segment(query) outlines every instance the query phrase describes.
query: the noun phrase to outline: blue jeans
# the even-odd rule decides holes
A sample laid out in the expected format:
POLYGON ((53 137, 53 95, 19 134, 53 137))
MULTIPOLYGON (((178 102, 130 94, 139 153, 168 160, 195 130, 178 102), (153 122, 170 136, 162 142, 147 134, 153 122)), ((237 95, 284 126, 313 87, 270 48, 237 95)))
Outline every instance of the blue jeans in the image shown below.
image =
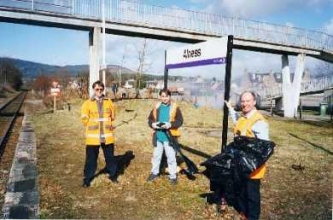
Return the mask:
POLYGON ((164 142, 157 141, 157 145, 154 149, 152 161, 152 166, 151 173, 155 175, 158 175, 162 156, 163 152, 164 149, 167 159, 169 174, 170 174, 168 178, 173 179, 177 178, 177 170, 176 153, 172 146, 169 145, 169 142, 166 141, 164 142))

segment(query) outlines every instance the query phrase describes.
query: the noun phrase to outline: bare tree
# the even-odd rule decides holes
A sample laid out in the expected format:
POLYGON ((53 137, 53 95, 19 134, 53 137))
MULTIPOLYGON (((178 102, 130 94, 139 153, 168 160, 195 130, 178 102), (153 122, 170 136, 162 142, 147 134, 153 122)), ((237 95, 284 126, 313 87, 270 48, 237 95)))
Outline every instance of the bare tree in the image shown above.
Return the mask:
POLYGON ((85 71, 83 71, 79 73, 77 77, 79 87, 78 88, 79 97, 85 99, 89 97, 89 72, 85 71))
POLYGON ((51 82, 50 78, 46 75, 44 74, 40 74, 35 80, 33 86, 33 88, 37 93, 38 91, 40 95, 44 97, 51 87, 51 82))
POLYGON ((69 84, 70 81, 71 83, 71 75, 69 71, 67 70, 69 69, 64 68, 60 68, 55 71, 55 75, 57 78, 57 80, 63 88, 66 88, 69 84))
POLYGON ((152 63, 150 62, 149 64, 147 61, 147 57, 151 52, 153 47, 148 44, 148 40, 145 38, 143 41, 141 49, 138 50, 138 57, 139 65, 137 69, 136 78, 136 98, 139 98, 140 94, 139 95, 139 91, 141 88, 141 77, 143 73, 148 71, 151 67, 152 63))
POLYGON ((125 47, 122 58, 121 63, 120 67, 119 65, 117 69, 118 84, 119 88, 122 84, 122 70, 125 63, 126 56, 127 52, 127 48, 125 47))
POLYGON ((22 78, 22 74, 20 70, 16 68, 14 63, 11 61, 7 59, 0 59, 0 83, 7 84, 11 86, 16 90, 19 90, 23 84, 22 78))

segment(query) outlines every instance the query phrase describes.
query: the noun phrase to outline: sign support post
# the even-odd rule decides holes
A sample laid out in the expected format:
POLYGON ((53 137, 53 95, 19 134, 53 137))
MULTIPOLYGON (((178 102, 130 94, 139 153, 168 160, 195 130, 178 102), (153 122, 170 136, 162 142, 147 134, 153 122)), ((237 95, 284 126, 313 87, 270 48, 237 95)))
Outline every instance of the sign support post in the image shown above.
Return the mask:
POLYGON ((167 59, 167 51, 165 51, 165 60, 164 75, 164 87, 162 88, 167 89, 168 78, 168 74, 167 59))
MULTIPOLYGON (((229 101, 230 97, 231 77, 232 57, 233 39, 233 36, 231 35, 228 36, 227 50, 226 59, 225 78, 225 86, 224 99, 225 101, 229 101)), ((222 143, 221 152, 223 152, 225 150, 227 142, 228 124, 228 118, 229 112, 228 108, 224 102, 224 109, 223 107, 224 112, 223 117, 223 122, 222 139, 222 143)))
POLYGON ((60 86, 58 82, 54 81, 55 82, 52 82, 51 94, 53 97, 53 112, 57 111, 56 110, 56 98, 60 93, 60 86))
POLYGON ((56 110, 56 95, 53 95, 54 99, 53 102, 54 100, 53 111, 54 113, 56 110))

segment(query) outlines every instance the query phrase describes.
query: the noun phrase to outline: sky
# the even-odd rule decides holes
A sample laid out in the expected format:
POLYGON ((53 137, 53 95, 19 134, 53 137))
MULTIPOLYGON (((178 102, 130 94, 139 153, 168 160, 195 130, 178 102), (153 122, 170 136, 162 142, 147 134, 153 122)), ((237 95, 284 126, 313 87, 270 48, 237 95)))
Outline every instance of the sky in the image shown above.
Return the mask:
MULTIPOLYGON (((239 0, 159 0, 136 0, 142 3, 172 8, 178 8, 188 10, 241 18, 270 23, 290 26, 324 32, 333 36, 333 0, 239 0)), ((67 65, 73 65, 88 64, 89 60, 88 32, 44 27, 23 25, 0 22, 0 57, 9 57, 47 64, 58 65, 62 66, 67 65)), ((144 39, 112 35, 107 35, 106 39, 106 64, 122 65, 135 71, 137 70, 139 65, 138 54, 143 44, 144 39)), ((233 55, 232 72, 239 75, 247 71, 254 72, 268 72, 270 71, 281 72, 281 56, 247 51, 234 50, 233 55)), ((154 74, 162 74, 164 69, 164 51, 168 49, 185 45, 180 43, 160 41, 148 39, 147 43, 148 47, 146 72, 154 74)), ((169 74, 189 74, 202 75, 210 77, 212 73, 216 74, 224 71, 224 66, 208 66, 206 67, 183 69, 172 72, 169 74)), ((321 61, 307 57, 305 67, 314 70, 321 61)), ((295 57, 290 57, 290 62, 291 72, 295 67, 295 57)))

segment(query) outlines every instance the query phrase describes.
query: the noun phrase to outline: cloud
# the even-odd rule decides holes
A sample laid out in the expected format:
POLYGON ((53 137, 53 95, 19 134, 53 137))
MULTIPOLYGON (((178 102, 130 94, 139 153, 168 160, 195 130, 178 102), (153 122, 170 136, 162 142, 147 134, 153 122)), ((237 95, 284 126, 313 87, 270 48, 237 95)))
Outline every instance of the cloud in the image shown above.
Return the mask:
MULTIPOLYGON (((281 59, 281 55, 255 52, 240 50, 233 50, 232 71, 232 78, 244 77, 245 72, 253 72, 266 73, 271 71, 276 72, 281 72, 282 66, 281 59)), ((138 69, 139 64, 138 53, 143 44, 143 38, 133 38, 120 36, 110 35, 107 42, 107 64, 122 65, 134 71, 138 69)), ((146 73, 157 75, 163 75, 165 62, 164 51, 173 48, 177 48, 186 44, 148 39, 147 44, 148 44, 149 52, 146 61, 150 65, 146 73)), ((190 68, 174 69, 169 71, 169 75, 192 76, 197 76, 199 75, 205 78, 212 78, 214 77, 218 79, 223 80, 225 76, 225 65, 212 65, 208 66, 190 68)), ((318 60, 308 57, 306 57, 305 68, 314 69, 318 60)), ((296 56, 289 56, 290 69, 292 73, 296 67, 296 56)))
POLYGON ((291 12, 298 9, 306 7, 309 8, 310 6, 312 10, 318 10, 333 1, 331 0, 286 0, 282 1, 278 0, 272 0, 268 1, 264 0, 250 0, 252 1, 244 0, 232 0, 234 1, 226 0, 206 0, 206 6, 205 11, 216 14, 223 14, 227 16, 233 16, 237 17, 246 18, 262 17, 267 15, 278 14, 282 11, 285 13, 291 12))
POLYGON ((324 29, 327 34, 333 35, 333 17, 328 23, 324 25, 324 29))
MULTIPOLYGON (((281 1, 273 0, 268 3, 264 0, 253 0, 251 1, 237 0, 232 1, 228 0, 189 0, 193 5, 198 4, 202 4, 206 1, 207 6, 205 10, 221 14, 225 13, 231 15, 233 14, 244 17, 250 17, 259 14, 263 16, 270 13, 276 13, 280 10, 296 8, 296 6, 300 7, 301 4, 319 6, 328 0, 312 0, 308 1, 296 0, 286 0, 281 3, 281 1), (261 6, 265 6, 264 10, 261 6)), ((106 60, 108 64, 121 65, 136 71, 139 66, 138 53, 143 44, 143 38, 128 37, 113 35, 108 35, 107 40, 107 49, 106 60)), ((233 76, 242 76, 245 70, 252 72, 267 72, 272 71, 281 72, 281 55, 276 55, 242 51, 235 51, 233 59, 233 76)), ((149 52, 146 61, 149 66, 146 72, 161 75, 164 71, 164 51, 171 48, 185 44, 171 42, 148 39, 149 52)), ((201 75, 209 78, 213 77, 220 78, 224 78, 224 67, 213 66, 205 67, 173 70, 170 74, 191 75, 201 75)), ((187 17, 186 13, 174 6, 168 11, 168 15, 173 14, 187 17)), ((330 33, 333 33, 333 18, 326 26, 330 33)), ((291 71, 294 71, 294 58, 290 56, 291 71)), ((314 66, 312 61, 308 61, 305 66, 314 66)), ((293 23, 287 21, 286 25, 293 27, 293 23)), ((133 19, 140 15, 132 14, 131 17, 133 19)))
MULTIPOLYGON (((129 37, 120 36, 114 35, 107 35, 107 40, 106 45, 107 49, 106 56, 106 62, 109 64, 118 65, 122 65, 134 71, 138 70, 139 64, 139 53, 142 49, 144 40, 143 38, 129 37)), ((163 74, 164 70, 164 60, 165 52, 164 51, 173 47, 176 47, 184 44, 180 43, 172 42, 156 40, 151 39, 147 39, 147 53, 146 59, 147 69, 148 73, 159 74, 163 74)))
MULTIPOLYGON (((207 2, 205 11, 216 14, 222 14, 228 16, 232 16, 246 18, 250 18, 259 15, 269 14, 276 11, 283 9, 285 2, 284 0, 282 4, 281 2, 276 0, 272 0, 268 3, 264 0, 253 0, 249 1, 245 0, 232 0, 234 1, 226 0, 212 0, 207 2), (265 9, 264 11, 262 7, 259 7, 264 5, 265 9)), ((286 0, 289 1, 291 0, 286 0)))

